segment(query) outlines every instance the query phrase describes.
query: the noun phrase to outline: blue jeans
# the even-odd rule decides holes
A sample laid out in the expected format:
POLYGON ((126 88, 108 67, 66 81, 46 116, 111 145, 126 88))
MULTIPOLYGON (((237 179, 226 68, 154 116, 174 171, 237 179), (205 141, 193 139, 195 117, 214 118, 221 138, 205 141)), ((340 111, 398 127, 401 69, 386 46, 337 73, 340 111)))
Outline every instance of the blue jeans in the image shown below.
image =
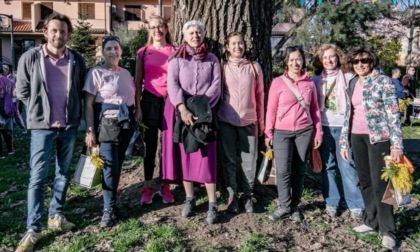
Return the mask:
POLYGON ((50 206, 48 215, 51 219, 57 213, 61 212, 65 202, 69 181, 69 169, 76 140, 77 131, 77 127, 71 127, 67 129, 63 129, 31 130, 30 159, 30 165, 31 169, 30 176, 30 180, 28 190, 28 206, 27 229, 32 229, 38 232, 41 231, 41 219, 44 208, 45 194, 45 182, 48 175, 48 171, 53 150, 54 141, 56 144, 55 176, 51 196, 50 206))
POLYGON ((133 130, 129 129, 123 129, 119 138, 120 142, 118 144, 110 143, 100 143, 100 156, 104 161, 104 165, 102 169, 102 184, 104 205, 104 209, 113 209, 116 205, 116 201, 117 191, 119 183, 122 166, 125 157, 125 153, 128 146, 130 140, 133 134, 133 130))
POLYGON ((337 169, 340 172, 344 194, 344 198, 350 211, 359 211, 365 208, 363 200, 359 186, 359 182, 355 165, 350 152, 350 161, 348 162, 343 159, 340 154, 339 140, 342 127, 331 127, 323 126, 323 141, 320 150, 321 157, 325 165, 325 168, 323 172, 323 195, 327 206, 330 207, 337 208, 341 198, 339 188, 336 181, 337 179, 337 169))

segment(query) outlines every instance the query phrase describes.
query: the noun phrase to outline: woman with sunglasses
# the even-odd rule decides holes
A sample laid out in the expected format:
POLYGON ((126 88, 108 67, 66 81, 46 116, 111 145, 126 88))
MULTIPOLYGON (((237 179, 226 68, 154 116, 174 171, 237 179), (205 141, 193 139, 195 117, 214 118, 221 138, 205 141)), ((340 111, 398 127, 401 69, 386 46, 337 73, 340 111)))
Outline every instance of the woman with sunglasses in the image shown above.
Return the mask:
MULTIPOLYGON (((136 111, 136 118, 141 120, 147 128, 143 134, 146 147, 146 151, 143 163, 145 181, 145 185, 142 191, 140 202, 141 205, 151 204, 154 193, 152 189, 152 182, 156 161, 156 155, 158 143, 158 131, 162 129, 162 123, 164 103, 167 96, 167 76, 168 58, 174 51, 174 47, 171 42, 167 21, 160 16, 152 15, 148 23, 149 37, 147 45, 139 49, 137 55, 136 70, 135 77, 136 89, 140 90, 141 101, 141 110, 136 111)), ((170 190, 170 184, 164 183, 159 190, 163 203, 168 204, 174 202, 174 198, 170 190)))
POLYGON ((85 141, 88 148, 94 147, 99 143, 99 156, 104 160, 104 165, 102 169, 102 185, 104 205, 103 216, 99 226, 104 227, 114 226, 116 220, 116 213, 117 209, 116 202, 117 191, 123 162, 125 157, 125 153, 134 130, 135 120, 133 111, 135 106, 139 108, 139 104, 135 102, 135 88, 132 77, 129 71, 119 66, 119 61, 122 55, 122 49, 118 37, 105 37, 102 43, 102 53, 105 61, 103 65, 92 68, 87 75, 84 88, 85 94, 85 115, 87 131, 85 141), (105 125, 116 125, 115 127, 105 128, 105 125), (108 124, 104 122, 117 122, 114 124, 108 124), (119 132, 119 134, 111 134, 111 132, 119 132))
POLYGON ((209 203, 209 208, 206 219, 208 224, 216 223, 218 211, 216 200, 216 165, 217 161, 216 152, 216 142, 212 141, 200 146, 197 150, 188 153, 185 148, 189 146, 186 142, 174 143, 172 136, 175 120, 180 125, 187 127, 191 126, 198 121, 197 114, 193 114, 191 105, 195 105, 190 98, 207 98, 207 104, 197 104, 195 108, 206 107, 206 113, 211 114, 215 107, 220 96, 221 77, 220 64, 216 56, 209 52, 207 45, 204 41, 205 27, 201 21, 192 20, 185 23, 182 30, 185 42, 181 45, 169 60, 168 73, 168 99, 165 105, 165 114, 163 127, 168 129, 167 136, 163 136, 162 167, 162 173, 163 179, 183 181, 186 200, 180 216, 187 218, 191 216, 196 205, 194 195, 193 182, 205 184, 209 203))
POLYGON ((258 149, 258 136, 263 134, 264 130, 264 87, 262 71, 260 65, 247 59, 244 55, 246 48, 244 38, 242 34, 238 32, 233 32, 228 35, 225 43, 226 57, 226 62, 223 66, 223 92, 218 112, 219 128, 218 141, 218 145, 220 152, 222 168, 229 196, 227 211, 234 214, 239 212, 238 202, 237 181, 237 154, 241 155, 241 171, 243 186, 243 193, 242 197, 246 213, 253 213, 253 205, 252 192, 255 178, 258 149))
POLYGON ((387 76, 381 75, 375 69, 378 65, 378 58, 372 50, 364 47, 353 49, 348 55, 351 69, 357 74, 350 81, 347 90, 345 120, 340 139, 341 155, 345 161, 350 161, 349 152, 351 146, 360 183, 362 196, 366 207, 363 216, 363 225, 354 228, 353 230, 359 233, 372 232, 378 230, 382 236, 382 245, 390 250, 396 246, 396 226, 392 206, 381 202, 387 185, 385 181, 381 179, 382 168, 385 167, 384 157, 389 154, 394 161, 399 162, 403 153, 402 136, 400 116, 395 87, 387 76))
POLYGON ((301 197, 303 189, 303 182, 305 174, 306 162, 311 146, 316 149, 321 145, 322 139, 322 132, 320 116, 315 85, 304 70, 305 66, 305 58, 303 50, 301 46, 294 46, 286 48, 286 55, 284 61, 285 71, 283 75, 274 79, 271 85, 268 97, 265 132, 266 137, 265 142, 266 146, 273 146, 276 163, 276 177, 278 193, 279 207, 276 211, 268 216, 271 220, 276 221, 291 216, 293 220, 300 222, 304 217, 298 207, 301 197))
POLYGON ((347 88, 349 79, 355 74, 343 73, 344 63, 344 55, 340 49, 335 45, 331 44, 322 44, 317 53, 313 64, 315 69, 321 73, 313 77, 318 92, 318 102, 321 113, 321 120, 323 132, 323 140, 320 148, 320 152, 325 168, 323 171, 323 195, 326 202, 326 213, 333 218, 337 216, 338 207, 341 199, 339 188, 337 183, 339 170, 344 193, 344 198, 351 214, 351 218, 360 220, 362 216, 364 205, 359 186, 357 172, 353 160, 349 154, 350 161, 343 160, 340 154, 339 140, 342 127, 344 123, 344 115, 346 108, 346 104, 345 89, 347 88))

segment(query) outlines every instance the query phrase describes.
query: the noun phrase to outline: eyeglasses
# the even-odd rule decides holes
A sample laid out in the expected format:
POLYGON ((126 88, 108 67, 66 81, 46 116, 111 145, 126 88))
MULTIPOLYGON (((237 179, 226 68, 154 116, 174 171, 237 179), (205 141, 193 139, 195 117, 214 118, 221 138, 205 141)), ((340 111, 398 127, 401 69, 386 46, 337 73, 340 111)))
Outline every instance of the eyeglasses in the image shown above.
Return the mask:
POLYGON ((301 45, 294 45, 296 46, 292 46, 286 47, 286 51, 287 53, 300 50, 303 50, 303 46, 301 45))
POLYGON ((356 65, 360 63, 365 64, 367 64, 371 62, 372 61, 368 58, 364 58, 360 59, 355 59, 351 60, 351 64, 354 65, 356 65))
POLYGON ((157 29, 161 30, 167 27, 163 24, 157 26, 153 26, 149 27, 149 30, 153 30, 157 29))

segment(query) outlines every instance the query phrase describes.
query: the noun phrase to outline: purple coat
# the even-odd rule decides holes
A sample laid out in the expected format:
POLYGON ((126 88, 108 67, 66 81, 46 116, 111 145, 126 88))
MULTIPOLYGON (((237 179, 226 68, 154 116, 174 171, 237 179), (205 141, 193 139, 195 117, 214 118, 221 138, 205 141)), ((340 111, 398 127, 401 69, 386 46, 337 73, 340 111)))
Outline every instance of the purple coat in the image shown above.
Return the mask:
POLYGON ((197 95, 208 95, 211 107, 214 108, 221 94, 221 73, 219 61, 213 54, 209 53, 204 61, 195 61, 191 58, 187 59, 177 58, 170 60, 168 67, 168 98, 165 103, 164 115, 162 129, 162 179, 166 181, 191 181, 203 183, 216 183, 216 169, 217 161, 216 142, 212 142, 195 152, 186 154, 182 144, 174 143, 172 139, 173 133, 173 127, 176 119, 175 112, 175 107, 184 102, 184 95, 188 96, 197 95))

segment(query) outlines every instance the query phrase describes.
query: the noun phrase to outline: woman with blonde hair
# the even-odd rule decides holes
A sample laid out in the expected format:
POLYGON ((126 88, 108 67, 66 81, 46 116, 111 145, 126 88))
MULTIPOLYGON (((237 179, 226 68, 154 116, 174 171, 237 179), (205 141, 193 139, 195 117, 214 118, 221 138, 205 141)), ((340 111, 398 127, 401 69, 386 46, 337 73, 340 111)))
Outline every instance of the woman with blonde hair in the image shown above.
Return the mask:
MULTIPOLYGON (((144 137, 146 148, 145 158, 143 164, 144 168, 145 184, 140 201, 141 205, 151 204, 154 193, 152 189, 152 181, 154 172, 156 155, 158 143, 158 131, 162 129, 162 119, 164 115, 164 103, 167 96, 167 76, 168 58, 174 51, 174 47, 171 42, 167 21, 160 16, 152 15, 147 24, 149 35, 148 44, 138 50, 135 77, 137 93, 136 99, 141 99, 141 108, 136 113, 136 118, 140 118, 146 127, 144 137)), ((173 203, 174 199, 168 183, 164 183, 161 187, 158 193, 161 195, 163 203, 173 203)))
POLYGON ((341 181, 344 193, 344 198, 350 211, 351 218, 360 220, 362 216, 364 205, 359 186, 359 182, 354 162, 350 154, 348 162, 340 156, 339 140, 342 128, 345 120, 344 116, 346 107, 346 99, 345 90, 348 86, 349 80, 354 74, 350 73, 346 73, 342 70, 346 64, 344 63, 345 57, 341 50, 335 44, 324 44, 319 48, 314 61, 314 67, 321 73, 312 77, 317 89, 319 107, 321 112, 321 120, 323 131, 323 143, 320 148, 320 153, 324 164, 323 177, 323 195, 326 202, 326 213, 333 218, 337 216, 338 207, 341 199, 339 187, 337 183, 338 177, 338 170, 341 176, 341 181))

